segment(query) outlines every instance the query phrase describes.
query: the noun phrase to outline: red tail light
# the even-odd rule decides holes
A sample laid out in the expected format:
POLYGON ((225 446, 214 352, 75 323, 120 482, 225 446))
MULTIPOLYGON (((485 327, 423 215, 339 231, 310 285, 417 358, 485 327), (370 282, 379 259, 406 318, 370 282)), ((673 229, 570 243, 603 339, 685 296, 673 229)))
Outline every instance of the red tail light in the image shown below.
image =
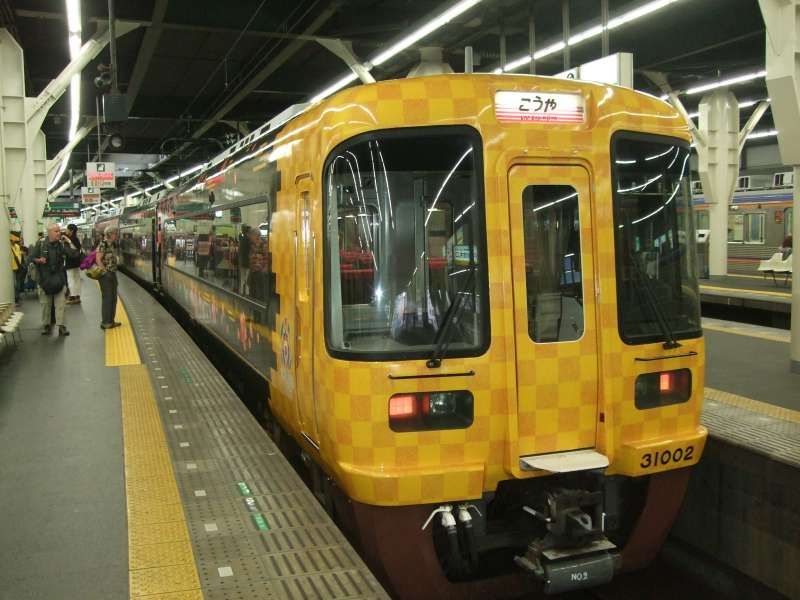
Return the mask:
POLYGON ((433 430, 456 429, 469 427, 473 421, 473 397, 470 391, 427 392, 410 394, 399 394, 392 396, 389 400, 388 414, 390 428, 394 431, 399 432, 433 430))
POLYGON ((659 389, 661 393, 667 392, 671 392, 673 389, 672 377, 672 373, 668 372, 661 372, 659 380, 659 389))
POLYGON ((678 369, 669 371, 643 374, 638 376, 635 383, 635 404, 638 409, 646 409, 686 402, 691 397, 692 379, 690 369, 678 369))
POLYGON ((390 398, 389 409, 389 414, 390 420, 395 419, 406 419, 415 417, 418 413, 417 406, 417 396, 408 394, 410 395, 397 395, 390 398))

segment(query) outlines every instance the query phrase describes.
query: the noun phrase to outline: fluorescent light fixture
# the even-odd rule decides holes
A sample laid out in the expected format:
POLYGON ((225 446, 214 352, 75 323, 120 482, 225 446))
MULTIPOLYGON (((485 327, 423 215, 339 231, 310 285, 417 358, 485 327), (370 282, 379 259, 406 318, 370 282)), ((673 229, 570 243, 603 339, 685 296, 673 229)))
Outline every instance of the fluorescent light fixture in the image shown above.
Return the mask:
POLYGON ((317 102, 325 98, 347 86, 359 78, 356 74, 351 72, 347 75, 314 96, 311 100, 312 104, 317 102))
POLYGON ((754 132, 747 136, 748 140, 764 138, 777 136, 780 131, 773 129, 771 130, 765 130, 754 132))
MULTIPOLYGON (((81 46, 81 17, 80 0, 66 0, 67 23, 68 29, 68 44, 71 61, 79 54, 81 46)), ((71 79, 70 84, 70 122, 68 138, 70 142, 76 137, 80 115, 80 73, 76 73, 71 79)), ((67 153, 64 157, 55 176, 47 187, 47 192, 51 192, 57 185, 66 170, 71 153, 67 153)))
POLYGON ((647 3, 641 6, 608 21, 608 29, 612 30, 660 10, 669 6, 679 0, 656 0, 647 3))
POLYGON ((382 64, 399 53, 448 23, 453 19, 457 17, 476 5, 482 0, 461 0, 448 9, 419 28, 401 39, 386 50, 380 53, 370 61, 371 65, 378 66, 382 64))
MULTIPOLYGON (((448 23, 455 18, 481 2, 483 0, 461 0, 445 11, 390 46, 363 65, 367 71, 382 64, 448 23)), ((311 104, 315 103, 342 89, 358 79, 357 75, 351 72, 312 97, 311 104)))
MULTIPOLYGON (((770 98, 759 100, 746 100, 739 102, 739 109, 747 108, 751 107, 763 101, 770 102, 770 98)), ((696 118, 699 116, 699 112, 695 112, 688 115, 691 118, 696 118)))
POLYGON ((685 91, 684 93, 688 95, 692 95, 701 93, 712 90, 748 82, 758 79, 763 79, 766 75, 766 70, 762 70, 755 72, 746 74, 696 86, 685 91))
MULTIPOLYGON (((639 19, 674 4, 681 0, 654 0, 609 20, 607 29, 611 30, 639 19)), ((553 44, 535 52, 533 58, 539 60, 553 54, 563 51, 567 45, 573 46, 601 35, 604 30, 603 25, 595 25, 570 37, 566 44, 562 41, 553 44)), ((495 69, 494 73, 506 72, 515 70, 530 63, 532 58, 528 55, 516 59, 508 63, 504 67, 495 69)))

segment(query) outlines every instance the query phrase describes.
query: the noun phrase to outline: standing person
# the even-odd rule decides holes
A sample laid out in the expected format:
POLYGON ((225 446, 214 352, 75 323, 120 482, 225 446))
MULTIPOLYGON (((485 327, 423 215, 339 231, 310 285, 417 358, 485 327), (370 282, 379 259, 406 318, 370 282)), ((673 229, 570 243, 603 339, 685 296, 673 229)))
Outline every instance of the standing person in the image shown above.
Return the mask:
POLYGON ((249 237, 249 226, 244 223, 241 227, 241 232, 238 239, 238 249, 239 295, 247 295, 249 291, 248 281, 250 273, 250 261, 251 245, 249 237))
POLYGON ((102 310, 101 329, 110 329, 122 325, 114 319, 116 311, 118 282, 117 277, 117 268, 118 258, 116 250, 116 243, 118 235, 118 228, 110 226, 105 229, 103 238, 97 246, 96 264, 104 271, 99 280, 102 298, 102 310))
POLYGON ((67 276, 67 285, 69 293, 66 304, 77 304, 81 302, 80 296, 81 292, 81 283, 80 266, 82 259, 81 251, 82 245, 78 235, 78 227, 74 224, 67 225, 67 237, 73 249, 76 251, 74 257, 68 257, 66 262, 67 276))
POLYGON ((19 305, 21 294, 24 289, 24 283, 27 272, 26 264, 24 258, 19 235, 12 232, 10 237, 11 249, 11 263, 14 279, 15 303, 19 305))
POLYGON ((67 257, 73 256, 76 252, 71 246, 66 236, 62 235, 59 224, 51 224, 47 230, 47 237, 37 242, 31 252, 31 262, 36 265, 39 297, 42 308, 42 335, 49 335, 52 329, 51 322, 51 310, 55 313, 55 322, 59 330, 59 336, 68 336, 69 332, 65 326, 64 317, 65 298, 63 292, 66 282, 65 265, 67 257))

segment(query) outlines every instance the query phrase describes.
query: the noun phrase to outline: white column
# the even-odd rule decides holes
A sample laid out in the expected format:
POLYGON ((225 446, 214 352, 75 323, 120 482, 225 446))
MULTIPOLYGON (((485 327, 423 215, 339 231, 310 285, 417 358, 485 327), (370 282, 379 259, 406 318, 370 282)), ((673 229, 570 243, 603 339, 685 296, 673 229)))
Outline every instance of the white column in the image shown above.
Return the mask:
MULTIPOLYGON (((793 203, 793 236, 795 249, 798 243, 800 208, 800 141, 800 59, 800 0, 758 0, 767 29, 766 52, 767 82, 775 125, 779 131, 778 140, 782 162, 795 168, 795 189, 793 203)), ((800 373, 800 286, 797 282, 796 268, 792 282, 790 367, 793 372, 800 373)), ((792 261, 797 262, 797 255, 792 261)))
POLYGON ((709 242, 709 271, 711 276, 727 275, 727 248, 728 210, 739 172, 739 105, 734 95, 726 89, 720 89, 702 98, 699 108, 699 129, 703 139, 703 144, 698 143, 698 168, 706 201, 709 206, 710 235, 709 242))

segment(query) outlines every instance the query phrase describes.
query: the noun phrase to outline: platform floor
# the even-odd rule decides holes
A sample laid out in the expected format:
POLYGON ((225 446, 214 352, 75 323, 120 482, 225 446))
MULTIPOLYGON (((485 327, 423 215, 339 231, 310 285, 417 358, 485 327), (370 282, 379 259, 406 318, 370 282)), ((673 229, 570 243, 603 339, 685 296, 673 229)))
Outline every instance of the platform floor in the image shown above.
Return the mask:
POLYGON ((706 400, 703 413, 703 422, 713 436, 800 468, 800 376, 789 371, 789 332, 781 329, 704 318, 703 323, 706 346, 706 400))
POLYGON ((776 276, 775 282, 770 275, 766 278, 752 275, 725 275, 700 280, 700 289, 702 301, 720 304, 741 306, 779 312, 790 312, 792 280, 790 276, 787 284, 784 276, 776 276))
POLYGON ((121 276, 120 294, 125 306, 117 313, 124 326, 104 333, 99 327, 99 290, 92 282, 85 282, 83 305, 67 307, 67 324, 73 334, 66 338, 39 336, 38 301, 24 302, 23 343, 0 359, 0 600, 55 599, 243 600, 267 598, 388 598, 378 583, 256 421, 179 325, 143 289, 121 276))

